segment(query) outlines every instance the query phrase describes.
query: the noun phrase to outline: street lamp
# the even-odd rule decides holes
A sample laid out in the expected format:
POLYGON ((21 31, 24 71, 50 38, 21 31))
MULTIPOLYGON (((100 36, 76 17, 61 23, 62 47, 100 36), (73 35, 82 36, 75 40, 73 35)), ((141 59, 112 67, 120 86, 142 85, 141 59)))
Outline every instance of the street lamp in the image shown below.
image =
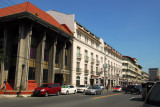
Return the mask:
POLYGON ((23 73, 25 65, 23 63, 22 66, 22 71, 20 84, 19 92, 17 94, 18 98, 20 96, 21 92, 22 85, 22 81, 23 73))

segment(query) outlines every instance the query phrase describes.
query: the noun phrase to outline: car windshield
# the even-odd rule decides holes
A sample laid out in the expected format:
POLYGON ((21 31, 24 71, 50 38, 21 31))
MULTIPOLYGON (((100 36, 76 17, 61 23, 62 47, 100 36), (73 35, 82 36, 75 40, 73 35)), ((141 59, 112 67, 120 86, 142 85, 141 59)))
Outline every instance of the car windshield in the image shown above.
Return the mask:
POLYGON ((68 86, 63 86, 60 88, 68 88, 68 86))
POLYGON ((81 85, 78 87, 85 87, 85 85, 81 85))
POLYGON ((43 84, 39 87, 41 88, 45 88, 48 87, 49 84, 43 84))
POLYGON ((160 106, 160 82, 156 84, 155 85, 148 96, 146 100, 146 104, 155 105, 156 106, 160 106))

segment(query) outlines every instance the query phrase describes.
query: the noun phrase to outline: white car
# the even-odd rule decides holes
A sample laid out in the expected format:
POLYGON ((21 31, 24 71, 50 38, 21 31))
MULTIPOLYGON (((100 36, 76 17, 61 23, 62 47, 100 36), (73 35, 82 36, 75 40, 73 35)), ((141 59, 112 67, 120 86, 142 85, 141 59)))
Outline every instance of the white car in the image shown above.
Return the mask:
POLYGON ((120 86, 115 86, 113 89, 113 91, 116 91, 121 92, 122 91, 122 87, 120 86))
POLYGON ((77 92, 85 92, 85 90, 86 90, 90 87, 87 85, 79 85, 77 88, 77 92))
POLYGON ((67 95, 73 93, 74 95, 77 91, 77 88, 75 86, 71 85, 63 85, 61 88, 61 94, 66 94, 67 95))

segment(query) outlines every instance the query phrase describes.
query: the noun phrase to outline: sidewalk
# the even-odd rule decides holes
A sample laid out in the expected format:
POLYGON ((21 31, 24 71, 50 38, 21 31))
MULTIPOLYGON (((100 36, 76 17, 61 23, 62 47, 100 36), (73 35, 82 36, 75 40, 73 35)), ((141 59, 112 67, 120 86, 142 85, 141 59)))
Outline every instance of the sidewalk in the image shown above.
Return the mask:
MULTIPOLYGON (((5 98, 6 97, 10 98, 13 97, 17 97, 17 92, 19 91, 9 90, 7 91, 0 91, 0 98, 5 98)), ((31 91, 21 91, 21 93, 19 97, 30 97, 31 96, 33 92, 31 91)))

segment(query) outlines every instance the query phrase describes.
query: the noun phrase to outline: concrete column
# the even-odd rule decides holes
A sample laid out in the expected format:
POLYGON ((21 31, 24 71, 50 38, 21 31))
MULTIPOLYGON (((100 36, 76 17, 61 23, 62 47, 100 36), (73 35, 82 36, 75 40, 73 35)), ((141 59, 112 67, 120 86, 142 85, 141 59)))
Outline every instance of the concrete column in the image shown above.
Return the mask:
POLYGON ((40 42, 38 46, 37 46, 36 61, 36 68, 35 77, 36 83, 40 86, 43 82, 43 72, 44 58, 45 43, 46 37, 46 32, 45 30, 42 34, 42 38, 43 37, 40 42))
POLYGON ((56 54, 56 50, 57 40, 55 41, 54 42, 49 51, 49 59, 48 66, 49 64, 48 69, 48 82, 54 82, 55 74, 55 62, 56 54))
POLYGON ((64 70, 65 66, 65 56, 66 44, 63 46, 61 53, 62 51, 61 56, 62 54, 61 65, 62 63, 61 68, 62 69, 64 70))
POLYGON ((28 78, 29 66, 30 51, 31 41, 32 29, 32 25, 24 23, 21 23, 19 26, 19 40, 17 54, 16 72, 15 75, 15 82, 14 89, 19 89, 20 85, 21 84, 22 84, 22 88, 23 90, 27 89, 28 78), (22 69, 22 65, 24 65, 24 69, 22 69), (22 77, 22 82, 21 80, 22 77))

